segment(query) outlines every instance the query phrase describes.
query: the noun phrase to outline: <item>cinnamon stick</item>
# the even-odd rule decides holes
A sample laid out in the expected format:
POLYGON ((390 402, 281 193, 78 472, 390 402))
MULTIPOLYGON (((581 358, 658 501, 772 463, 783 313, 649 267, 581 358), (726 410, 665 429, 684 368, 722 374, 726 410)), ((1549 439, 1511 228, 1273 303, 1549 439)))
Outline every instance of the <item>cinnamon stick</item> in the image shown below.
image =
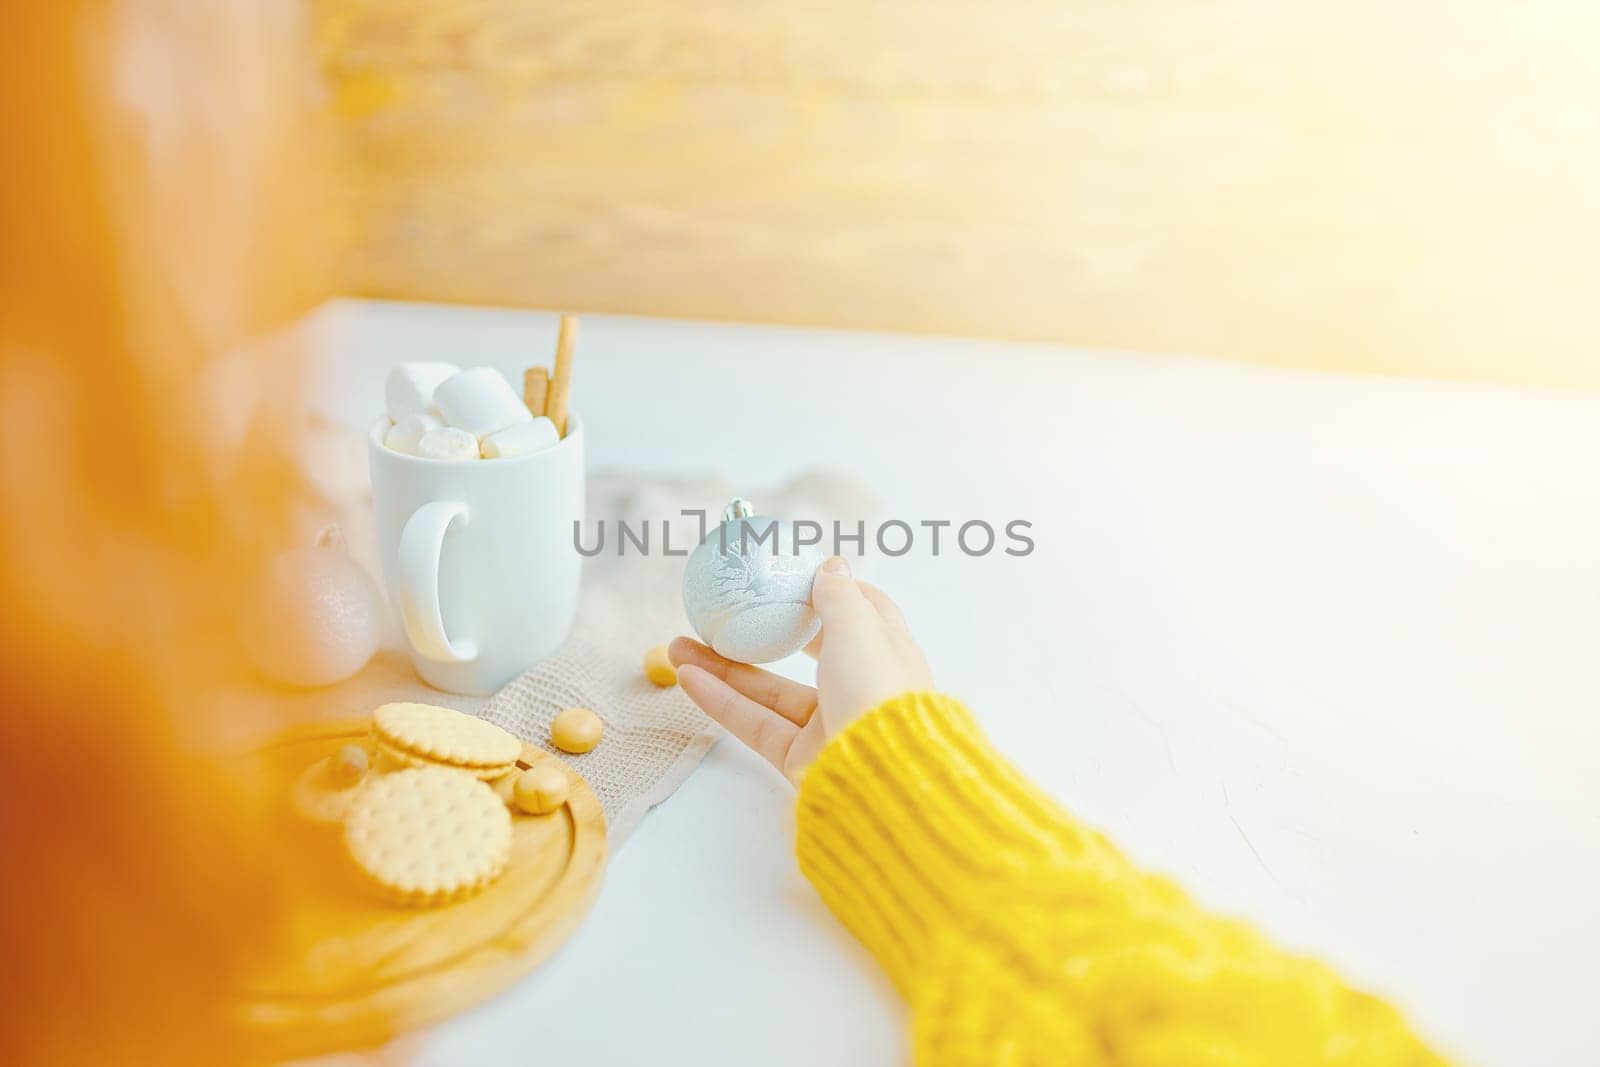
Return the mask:
POLYGON ((524 374, 523 389, 524 387, 523 399, 530 412, 537 418, 545 413, 550 380, 547 368, 543 366, 535 366, 527 369, 524 374))
POLYGON ((573 357, 579 319, 572 315, 562 315, 553 372, 545 404, 545 415, 551 419, 560 434, 564 437, 566 432, 573 357))

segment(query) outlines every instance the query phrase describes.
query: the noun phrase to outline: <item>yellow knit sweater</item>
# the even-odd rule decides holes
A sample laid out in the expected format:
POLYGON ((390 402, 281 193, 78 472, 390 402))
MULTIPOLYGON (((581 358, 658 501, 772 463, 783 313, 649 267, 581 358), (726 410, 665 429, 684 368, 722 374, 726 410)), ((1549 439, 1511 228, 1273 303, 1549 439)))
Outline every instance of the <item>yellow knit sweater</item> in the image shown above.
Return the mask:
POLYGON ((798 854, 801 868, 831 909, 880 961, 914 1010, 913 1047, 917 1064, 1136 1065, 1152 1067, 1255 1067, 1435 1065, 1445 1062, 1420 1042, 1390 1005, 1347 987, 1323 964, 1278 950, 1247 925, 1206 914, 1170 881, 1137 870, 1104 838, 1073 820, 993 751, 961 704, 934 694, 905 694, 867 713, 829 743, 801 782, 798 804, 798 854))

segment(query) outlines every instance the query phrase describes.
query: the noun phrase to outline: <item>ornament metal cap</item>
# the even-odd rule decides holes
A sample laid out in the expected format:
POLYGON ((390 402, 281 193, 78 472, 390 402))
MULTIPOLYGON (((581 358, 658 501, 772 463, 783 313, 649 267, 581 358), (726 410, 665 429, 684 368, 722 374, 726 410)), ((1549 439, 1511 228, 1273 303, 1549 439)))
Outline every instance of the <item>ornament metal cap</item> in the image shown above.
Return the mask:
POLYGON ((752 517, 756 514, 755 506, 743 497, 734 497, 725 507, 722 514, 722 522, 731 522, 752 517))

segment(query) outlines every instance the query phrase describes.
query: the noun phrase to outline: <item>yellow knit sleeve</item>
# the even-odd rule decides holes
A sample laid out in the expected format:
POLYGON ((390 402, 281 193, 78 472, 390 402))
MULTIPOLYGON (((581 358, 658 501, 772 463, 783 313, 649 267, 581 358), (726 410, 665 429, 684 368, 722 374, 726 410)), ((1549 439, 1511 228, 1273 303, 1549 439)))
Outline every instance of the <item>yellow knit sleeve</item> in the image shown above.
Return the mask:
POLYGON ((1436 1065, 1445 1062, 1416 1039, 1393 1007, 1345 986, 1329 967, 1282 951, 1245 924, 1207 915, 1169 881, 1139 871, 1100 835, 1079 825, 991 749, 964 706, 935 694, 906 694, 862 716, 828 744, 800 783, 797 845, 800 867, 833 912, 879 960, 913 1008, 915 1059, 920 1064, 1063 1064, 1180 1067, 1255 1067, 1436 1065))

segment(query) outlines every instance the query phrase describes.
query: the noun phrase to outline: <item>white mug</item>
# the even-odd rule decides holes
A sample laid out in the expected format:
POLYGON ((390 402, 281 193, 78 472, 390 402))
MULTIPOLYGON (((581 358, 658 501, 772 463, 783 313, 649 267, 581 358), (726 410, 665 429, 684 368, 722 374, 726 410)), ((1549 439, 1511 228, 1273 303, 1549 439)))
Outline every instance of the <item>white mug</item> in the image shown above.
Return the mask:
POLYGON ((576 611, 581 562, 572 533, 584 514, 583 425, 570 415, 566 437, 544 450, 514 457, 472 461, 433 460, 396 452, 382 444, 389 420, 380 418, 369 433, 369 453, 380 557, 391 602, 396 608, 417 673, 433 687, 457 694, 490 695, 523 671, 554 653, 565 642, 576 611))

